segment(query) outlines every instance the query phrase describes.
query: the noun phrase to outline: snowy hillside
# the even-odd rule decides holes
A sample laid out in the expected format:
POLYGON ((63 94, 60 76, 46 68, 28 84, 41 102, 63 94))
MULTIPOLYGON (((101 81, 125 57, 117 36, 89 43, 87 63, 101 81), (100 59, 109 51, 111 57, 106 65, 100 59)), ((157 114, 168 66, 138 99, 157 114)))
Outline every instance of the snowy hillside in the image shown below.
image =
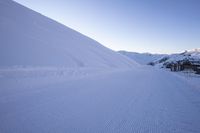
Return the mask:
POLYGON ((138 64, 121 55, 103 46, 97 42, 79 33, 44 16, 18 4, 12 1, 8 0, 0 0, 0 61, 0 67, 9 67, 18 66, 33 67, 37 66, 42 67, 54 66, 65 67, 97 67, 126 68, 136 66, 134 65, 138 64))
POLYGON ((143 53, 130 52, 124 51, 119 51, 119 53, 126 56, 140 64, 145 65, 146 65, 150 62, 154 61, 166 55, 162 54, 157 54, 143 53))

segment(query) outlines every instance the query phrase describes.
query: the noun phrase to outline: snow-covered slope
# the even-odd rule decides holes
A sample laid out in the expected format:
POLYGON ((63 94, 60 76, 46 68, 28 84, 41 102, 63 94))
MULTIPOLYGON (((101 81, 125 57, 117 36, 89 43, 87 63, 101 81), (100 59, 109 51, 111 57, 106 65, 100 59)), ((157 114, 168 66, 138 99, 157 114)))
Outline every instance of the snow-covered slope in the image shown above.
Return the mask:
POLYGON ((158 59, 166 55, 162 54, 157 54, 143 53, 130 52, 124 51, 119 51, 119 53, 124 55, 135 61, 140 64, 144 65, 148 64, 148 63, 158 59))
POLYGON ((42 67, 47 66, 78 67, 113 67, 117 68, 126 67, 131 67, 137 64, 129 59, 103 46, 97 42, 71 29, 27 8, 20 5, 10 0, 0 0, 0 67, 25 66, 38 66, 42 67))

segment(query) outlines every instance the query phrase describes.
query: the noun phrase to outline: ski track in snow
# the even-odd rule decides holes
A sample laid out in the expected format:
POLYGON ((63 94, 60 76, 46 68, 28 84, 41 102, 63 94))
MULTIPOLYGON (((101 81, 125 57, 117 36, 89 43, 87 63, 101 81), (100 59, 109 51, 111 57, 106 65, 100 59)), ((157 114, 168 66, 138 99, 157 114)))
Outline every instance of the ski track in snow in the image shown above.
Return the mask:
POLYGON ((183 79, 168 72, 158 70, 148 67, 148 69, 142 68, 138 68, 134 70, 128 70, 109 72, 111 73, 92 74, 83 78, 66 79, 66 76, 61 75, 59 78, 55 77, 46 77, 48 82, 41 80, 45 77, 32 81, 31 79, 22 77, 18 78, 18 82, 11 82, 13 85, 9 84, 11 80, 16 79, 16 77, 9 77, 1 76, 0 81, 0 133, 62 133, 67 132, 71 133, 75 132, 84 133, 134 133, 200 133, 200 95, 199 90, 195 89, 183 79))

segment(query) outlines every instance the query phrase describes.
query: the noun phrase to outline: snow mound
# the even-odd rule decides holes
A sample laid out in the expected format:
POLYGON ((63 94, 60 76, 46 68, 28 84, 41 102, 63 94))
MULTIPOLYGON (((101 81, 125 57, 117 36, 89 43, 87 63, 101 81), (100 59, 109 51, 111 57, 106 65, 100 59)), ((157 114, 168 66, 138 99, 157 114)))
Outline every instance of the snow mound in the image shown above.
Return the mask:
POLYGON ((17 66, 28 67, 26 66, 35 67, 46 67, 50 66, 55 67, 68 67, 72 68, 79 67, 95 67, 118 68, 125 68, 134 67, 137 63, 103 46, 97 42, 67 27, 59 23, 40 14, 12 1, 4 0, 0 2, 0 55, 0 67, 10 67, 17 66))

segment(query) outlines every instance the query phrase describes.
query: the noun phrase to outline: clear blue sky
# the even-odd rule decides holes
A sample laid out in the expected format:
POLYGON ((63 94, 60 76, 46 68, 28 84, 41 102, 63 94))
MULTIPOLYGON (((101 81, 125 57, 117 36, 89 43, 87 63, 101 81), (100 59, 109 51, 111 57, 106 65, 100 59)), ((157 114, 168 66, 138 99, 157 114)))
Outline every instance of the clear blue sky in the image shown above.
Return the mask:
POLYGON ((44 15, 56 20, 61 23, 82 33, 96 40, 102 44, 114 50, 124 50, 140 52, 165 53, 172 53, 200 47, 200 0, 14 0, 44 15))

